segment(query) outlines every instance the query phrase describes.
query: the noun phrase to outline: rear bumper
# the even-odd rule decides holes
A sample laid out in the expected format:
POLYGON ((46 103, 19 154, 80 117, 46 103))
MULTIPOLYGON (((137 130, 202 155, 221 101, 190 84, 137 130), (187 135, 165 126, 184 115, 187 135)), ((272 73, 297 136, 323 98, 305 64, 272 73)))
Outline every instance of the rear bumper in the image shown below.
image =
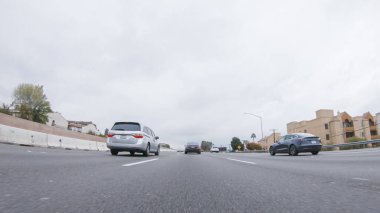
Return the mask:
POLYGON ((115 143, 111 143, 107 142, 107 147, 110 149, 118 151, 129 151, 142 152, 146 150, 146 144, 144 143, 131 144, 115 143))
POLYGON ((185 149, 185 152, 194 152, 199 153, 202 151, 199 149, 185 149))
POLYGON ((323 145, 306 145, 302 146, 299 146, 298 149, 299 152, 319 152, 321 150, 322 146, 323 145))

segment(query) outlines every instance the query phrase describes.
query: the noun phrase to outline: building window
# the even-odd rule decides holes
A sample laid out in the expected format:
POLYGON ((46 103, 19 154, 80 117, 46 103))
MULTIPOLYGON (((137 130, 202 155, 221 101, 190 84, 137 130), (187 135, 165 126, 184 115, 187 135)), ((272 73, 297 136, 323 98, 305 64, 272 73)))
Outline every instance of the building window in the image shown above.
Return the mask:
POLYGON ((329 128, 327 122, 325 125, 325 129, 327 130, 329 128))
POLYGON ((326 140, 330 140, 330 138, 329 134, 326 134, 326 140))
POLYGON ((348 120, 347 118, 343 123, 343 127, 345 128, 349 127, 353 127, 353 122, 348 120))
POLYGON ((355 136, 354 132, 346 132, 346 138, 350 138, 355 136))

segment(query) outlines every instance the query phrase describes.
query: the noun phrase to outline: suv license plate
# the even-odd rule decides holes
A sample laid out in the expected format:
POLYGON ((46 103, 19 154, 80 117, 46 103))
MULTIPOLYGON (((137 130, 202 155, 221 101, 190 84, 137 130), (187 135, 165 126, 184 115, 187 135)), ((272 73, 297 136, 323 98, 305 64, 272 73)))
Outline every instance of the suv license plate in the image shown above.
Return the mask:
POLYGON ((127 139, 127 136, 126 135, 122 135, 121 134, 120 139, 127 139))
POLYGON ((316 141, 311 141, 312 144, 316 144, 316 141))

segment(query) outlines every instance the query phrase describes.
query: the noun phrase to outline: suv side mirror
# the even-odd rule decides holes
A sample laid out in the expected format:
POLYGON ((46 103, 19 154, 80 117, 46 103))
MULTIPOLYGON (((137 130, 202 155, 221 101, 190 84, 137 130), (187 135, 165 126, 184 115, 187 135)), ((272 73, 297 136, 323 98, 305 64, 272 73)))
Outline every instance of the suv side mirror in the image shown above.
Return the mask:
POLYGON ((157 135, 155 138, 156 140, 160 138, 158 137, 157 135))

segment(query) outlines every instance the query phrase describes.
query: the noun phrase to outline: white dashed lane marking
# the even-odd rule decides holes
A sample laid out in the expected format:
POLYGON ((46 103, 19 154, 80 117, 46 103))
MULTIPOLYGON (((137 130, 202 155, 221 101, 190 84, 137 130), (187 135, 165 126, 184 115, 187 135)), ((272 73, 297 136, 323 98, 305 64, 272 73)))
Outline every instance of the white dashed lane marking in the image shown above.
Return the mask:
POLYGON ((256 163, 255 162, 245 161, 235 159, 229 158, 225 158, 228 160, 239 162, 249 164, 256 165, 256 163))
POLYGON ((367 181, 369 181, 369 179, 361 178, 355 177, 357 178, 351 178, 354 180, 367 181))
POLYGON ((150 162, 158 160, 158 158, 153 159, 144 161, 143 161, 132 163, 121 165, 127 167, 136 165, 150 162))

